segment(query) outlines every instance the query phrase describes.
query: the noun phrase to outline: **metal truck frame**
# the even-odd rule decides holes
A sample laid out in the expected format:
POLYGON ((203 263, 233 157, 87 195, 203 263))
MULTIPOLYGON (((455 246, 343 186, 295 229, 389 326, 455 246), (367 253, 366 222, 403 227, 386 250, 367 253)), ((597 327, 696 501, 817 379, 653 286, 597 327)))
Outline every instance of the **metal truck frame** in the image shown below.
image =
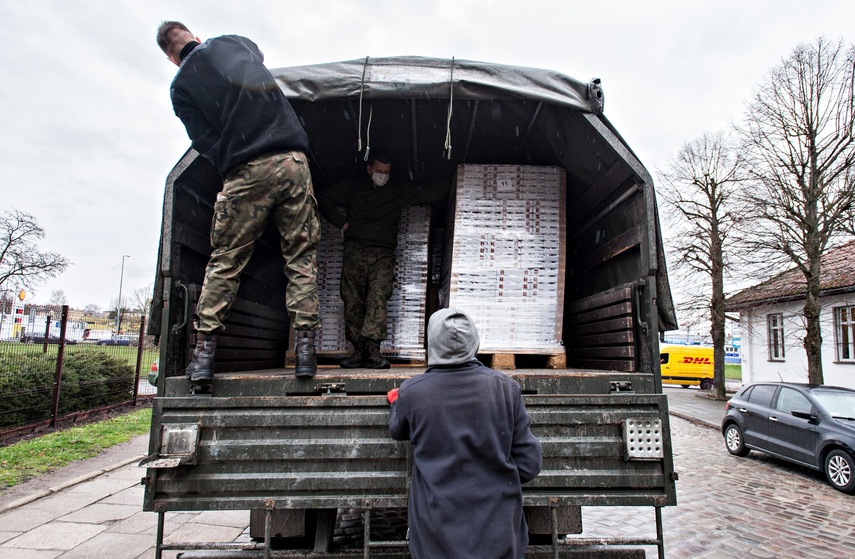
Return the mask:
MULTIPOLYGON (((310 158, 316 190, 363 171, 369 137, 417 182, 428 183, 453 174, 460 163, 561 166, 566 176, 566 230, 563 329, 565 355, 536 364, 519 355, 519 367, 507 372, 521 384, 534 431, 544 445, 544 470, 523 489, 531 532, 547 538, 532 544, 525 557, 644 557, 643 545, 655 545, 664 558, 661 507, 677 505, 667 401, 662 393, 658 354, 659 333, 677 328, 665 266, 652 179, 603 113, 603 92, 598 79, 585 84, 551 71, 466 61, 397 56, 272 70, 313 142, 310 158), (582 534, 580 506, 653 506, 656 538, 595 540, 566 534, 582 534)), ((211 397, 192 396, 183 373, 192 344, 191 317, 210 251, 208 237, 215 195, 223 185, 214 167, 190 149, 168 175, 150 334, 160 339, 160 371, 146 468, 144 510, 159 512, 156 558, 166 550, 192 550, 183 557, 246 556, 393 557, 406 552, 406 541, 372 541, 371 510, 406 508, 411 456, 409 445, 388 438, 386 391, 424 369, 417 364, 380 371, 321 368, 314 379, 297 379, 286 365, 290 324, 284 308, 284 280, 277 236, 271 229, 258 245, 218 345, 216 379, 211 397), (163 543, 166 511, 250 510, 258 543, 163 543), (337 509, 364 510, 364 538, 360 549, 337 548, 332 542, 337 509), (303 536, 310 550, 274 549, 276 537, 303 536)))

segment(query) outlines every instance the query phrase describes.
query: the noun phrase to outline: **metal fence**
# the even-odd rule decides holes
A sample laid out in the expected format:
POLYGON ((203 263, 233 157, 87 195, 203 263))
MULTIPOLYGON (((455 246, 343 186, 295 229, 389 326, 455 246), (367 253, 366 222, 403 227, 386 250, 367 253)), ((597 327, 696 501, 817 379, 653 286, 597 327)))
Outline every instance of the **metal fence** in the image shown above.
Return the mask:
POLYGON ((79 311, 70 311, 67 306, 34 307, 28 306, 0 314, 0 440, 64 423, 69 423, 118 406, 138 403, 153 396, 157 389, 148 383, 148 374, 157 359, 157 350, 144 335, 145 317, 128 317, 124 325, 119 321, 116 329, 113 319, 89 316, 79 311))

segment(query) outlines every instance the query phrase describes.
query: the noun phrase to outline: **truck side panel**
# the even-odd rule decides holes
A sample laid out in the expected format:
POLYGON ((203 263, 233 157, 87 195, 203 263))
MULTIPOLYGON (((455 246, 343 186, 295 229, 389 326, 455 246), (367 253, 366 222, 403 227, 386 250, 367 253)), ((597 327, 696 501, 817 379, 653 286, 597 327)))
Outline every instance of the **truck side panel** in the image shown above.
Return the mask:
MULTIPOLYGON (((356 396, 330 394, 315 396, 220 398, 157 398, 154 413, 160 418, 159 447, 162 457, 168 453, 164 442, 174 433, 198 425, 197 441, 170 455, 186 461, 180 465, 150 470, 144 508, 155 511, 290 508, 320 509, 341 507, 384 508, 407 506, 411 445, 388 438, 388 405, 383 396, 356 396)), ((676 504, 668 426, 667 403, 663 395, 535 395, 525 397, 534 433, 544 444, 544 468, 539 476, 523 488, 526 505, 637 505, 660 506, 676 504), (644 440, 626 432, 626 420, 657 425, 655 434, 644 440), (648 446, 649 456, 631 457, 628 447, 648 446)))

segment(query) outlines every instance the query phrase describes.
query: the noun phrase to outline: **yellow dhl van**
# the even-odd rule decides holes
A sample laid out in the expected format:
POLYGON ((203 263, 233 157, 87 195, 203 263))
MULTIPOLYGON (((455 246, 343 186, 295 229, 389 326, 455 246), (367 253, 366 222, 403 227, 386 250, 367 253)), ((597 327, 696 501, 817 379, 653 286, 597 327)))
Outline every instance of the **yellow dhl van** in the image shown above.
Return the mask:
POLYGON ((703 390, 708 390, 712 388, 714 372, 713 347, 686 345, 671 345, 660 345, 660 364, 662 384, 677 384, 687 388, 691 386, 699 386, 703 390))

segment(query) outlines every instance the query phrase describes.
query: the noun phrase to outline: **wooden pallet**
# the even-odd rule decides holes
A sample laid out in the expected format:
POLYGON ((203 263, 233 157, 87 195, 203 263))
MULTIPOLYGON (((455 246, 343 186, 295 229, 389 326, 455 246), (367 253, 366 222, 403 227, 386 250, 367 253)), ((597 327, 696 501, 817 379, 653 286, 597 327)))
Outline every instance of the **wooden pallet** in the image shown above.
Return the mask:
POLYGON ((566 369, 566 356, 564 352, 546 353, 542 353, 527 351, 522 352, 487 352, 478 354, 478 358, 481 362, 490 367, 497 370, 513 370, 521 368, 566 369))
MULTIPOLYGON (((341 360, 350 354, 347 352, 331 352, 321 351, 316 353, 318 365, 320 367, 337 367, 341 360)), ((415 359, 405 358, 387 354, 383 354, 390 362, 393 367, 400 366, 421 367, 425 367, 426 363, 424 359, 415 359)), ((285 363, 285 368, 293 368, 295 364, 295 353, 290 349, 286 354, 285 363)))
MULTIPOLYGON (((514 370, 518 368, 537 369, 566 369, 566 357, 564 353, 547 354, 541 353, 521 353, 497 352, 495 353, 479 353, 477 357, 482 363, 496 370, 514 370)), ((392 367, 427 367, 426 360, 402 358, 390 355, 384 355, 391 363, 392 367)), ((337 366, 340 360, 348 354, 319 352, 317 356, 319 367, 332 366, 337 366)), ((294 368, 294 354, 290 351, 286 358, 285 368, 294 368)))

